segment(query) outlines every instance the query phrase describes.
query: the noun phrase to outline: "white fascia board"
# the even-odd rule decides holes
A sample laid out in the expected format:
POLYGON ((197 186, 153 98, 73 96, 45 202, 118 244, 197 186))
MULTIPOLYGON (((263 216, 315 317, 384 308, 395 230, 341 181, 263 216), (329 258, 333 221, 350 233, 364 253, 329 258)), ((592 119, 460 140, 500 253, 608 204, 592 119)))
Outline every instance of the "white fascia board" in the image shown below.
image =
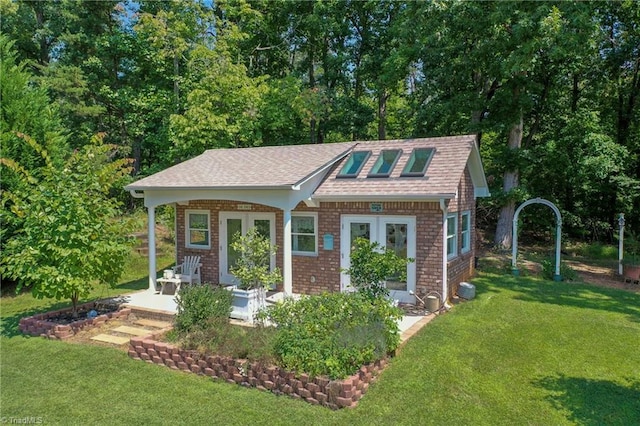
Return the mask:
POLYGON ((317 169, 310 174, 299 181, 293 185, 293 189, 296 190, 300 189, 304 184, 320 175, 324 178, 330 169, 333 165, 341 160, 348 155, 357 144, 354 144, 342 153, 334 158, 329 162, 317 169))
POLYGON ((256 190, 257 189, 234 190, 207 190, 203 189, 193 190, 177 190, 144 190, 145 207, 150 207, 193 200, 224 200, 253 203, 265 205, 281 209, 289 208, 291 201, 291 194, 299 192, 288 189, 256 190))
POLYGON ((467 163, 474 188, 474 193, 475 197, 489 197, 490 194, 479 151, 475 142, 470 154, 467 163))

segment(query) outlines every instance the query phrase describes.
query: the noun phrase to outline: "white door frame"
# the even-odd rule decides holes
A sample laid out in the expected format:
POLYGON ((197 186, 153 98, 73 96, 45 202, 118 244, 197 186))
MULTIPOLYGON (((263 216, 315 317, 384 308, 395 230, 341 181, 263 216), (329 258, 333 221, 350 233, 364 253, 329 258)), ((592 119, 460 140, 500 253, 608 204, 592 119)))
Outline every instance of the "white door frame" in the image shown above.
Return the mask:
MULTIPOLYGON (((228 245, 227 236, 227 219, 241 219, 241 230, 243 236, 248 230, 254 226, 255 220, 270 220, 270 225, 271 247, 275 246, 276 240, 276 227, 275 223, 276 217, 275 213, 235 212, 219 212, 219 278, 220 284, 237 284, 236 278, 227 272, 228 268, 228 256, 227 249, 228 245)), ((276 257, 271 255, 270 266, 272 270, 276 267, 276 257)))
MULTIPOLYGON (((407 257, 416 259, 416 216, 382 215, 341 215, 341 270, 346 269, 350 266, 351 240, 351 223, 358 223, 369 224, 370 230, 370 240, 378 242, 381 246, 385 247, 386 225, 392 223, 405 224, 407 227, 407 257)), ((416 267, 415 261, 407 264, 407 287, 406 291, 394 290, 390 291, 390 297, 394 300, 407 303, 415 303, 415 297, 409 293, 415 292, 416 286, 416 267)), ((350 278, 348 274, 341 272, 341 291, 353 291, 353 287, 350 286, 350 278)))

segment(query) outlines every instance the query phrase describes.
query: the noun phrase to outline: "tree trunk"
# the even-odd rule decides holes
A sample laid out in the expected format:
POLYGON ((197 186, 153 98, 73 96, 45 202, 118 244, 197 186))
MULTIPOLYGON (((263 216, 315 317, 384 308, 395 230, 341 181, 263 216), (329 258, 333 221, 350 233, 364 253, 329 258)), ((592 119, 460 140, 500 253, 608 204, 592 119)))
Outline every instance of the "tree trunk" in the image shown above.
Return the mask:
POLYGON ((378 100, 378 140, 386 140, 386 129, 387 115, 386 111, 387 103, 389 96, 386 90, 382 89, 379 93, 378 100))
POLYGON ((179 58, 177 52, 174 52, 173 60, 174 76, 173 82, 174 84, 175 113, 179 113, 180 109, 180 97, 179 74, 179 58))
MULTIPOLYGON (((512 227, 515 210, 515 201, 509 198, 507 202, 501 209, 497 224, 494 243, 498 248, 507 249, 511 247, 513 235, 512 227)), ((508 146, 510 150, 517 150, 521 148, 523 129, 523 119, 521 114, 519 122, 513 125, 509 133, 508 146)), ((511 191, 518 187, 519 172, 516 164, 513 169, 505 171, 503 177, 503 193, 508 196, 511 191)))
POLYGON ((79 297, 77 292, 73 292, 71 296, 72 304, 72 317, 75 319, 79 318, 78 317, 78 313, 77 309, 78 299, 79 297))

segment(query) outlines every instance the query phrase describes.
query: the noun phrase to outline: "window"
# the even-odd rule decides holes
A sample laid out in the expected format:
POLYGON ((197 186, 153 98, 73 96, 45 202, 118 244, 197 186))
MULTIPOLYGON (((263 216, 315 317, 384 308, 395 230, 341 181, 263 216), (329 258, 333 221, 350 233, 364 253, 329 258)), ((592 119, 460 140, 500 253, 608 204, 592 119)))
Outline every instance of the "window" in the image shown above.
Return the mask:
POLYGON ((364 165, 366 161, 369 157, 372 151, 354 151, 348 159, 344 166, 342 168, 337 177, 356 177, 364 165))
POLYGON ((368 175, 368 177, 388 177, 393 169, 402 151, 398 149, 394 149, 392 150, 382 150, 377 160, 368 175))
POLYGON ((185 244, 187 248, 199 248, 206 249, 210 248, 210 215, 209 211, 201 210, 189 210, 185 211, 186 227, 185 244))
POLYGON ((451 259, 457 257, 457 234, 458 228, 457 217, 457 213, 447 215, 447 259, 451 259))
POLYGON ((465 253, 469 251, 471 247, 470 221, 471 215, 469 211, 467 211, 462 213, 461 234, 461 253, 465 253))
POLYGON ((430 160, 435 150, 432 148, 415 148, 412 152, 410 157, 404 169, 403 168, 402 176, 424 176, 425 173, 430 160))
POLYGON ((299 255, 317 255, 317 213, 296 213, 292 214, 291 223, 292 247, 292 253, 299 255))

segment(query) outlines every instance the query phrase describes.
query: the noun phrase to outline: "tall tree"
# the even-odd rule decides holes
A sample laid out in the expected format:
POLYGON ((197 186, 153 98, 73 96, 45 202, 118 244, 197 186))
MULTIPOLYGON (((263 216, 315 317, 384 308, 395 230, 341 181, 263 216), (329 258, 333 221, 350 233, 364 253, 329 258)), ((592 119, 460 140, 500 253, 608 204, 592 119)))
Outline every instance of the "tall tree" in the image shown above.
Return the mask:
POLYGON ((24 286, 31 287, 33 295, 38 298, 70 299, 73 304, 73 314, 77 317, 77 304, 80 298, 87 296, 97 281, 109 285, 115 285, 123 270, 126 258, 130 251, 127 234, 129 230, 121 220, 115 220, 119 213, 117 201, 109 196, 110 191, 128 175, 127 160, 109 161, 111 147, 101 144, 100 138, 73 154, 64 164, 64 174, 52 161, 43 147, 26 135, 20 136, 43 158, 45 165, 38 170, 38 176, 30 173, 17 162, 4 158, 0 159, 0 164, 16 174, 21 181, 20 191, 4 191, 2 198, 3 205, 10 204, 12 214, 22 221, 22 229, 7 242, 0 259, 0 274, 18 282, 18 291, 24 286))

